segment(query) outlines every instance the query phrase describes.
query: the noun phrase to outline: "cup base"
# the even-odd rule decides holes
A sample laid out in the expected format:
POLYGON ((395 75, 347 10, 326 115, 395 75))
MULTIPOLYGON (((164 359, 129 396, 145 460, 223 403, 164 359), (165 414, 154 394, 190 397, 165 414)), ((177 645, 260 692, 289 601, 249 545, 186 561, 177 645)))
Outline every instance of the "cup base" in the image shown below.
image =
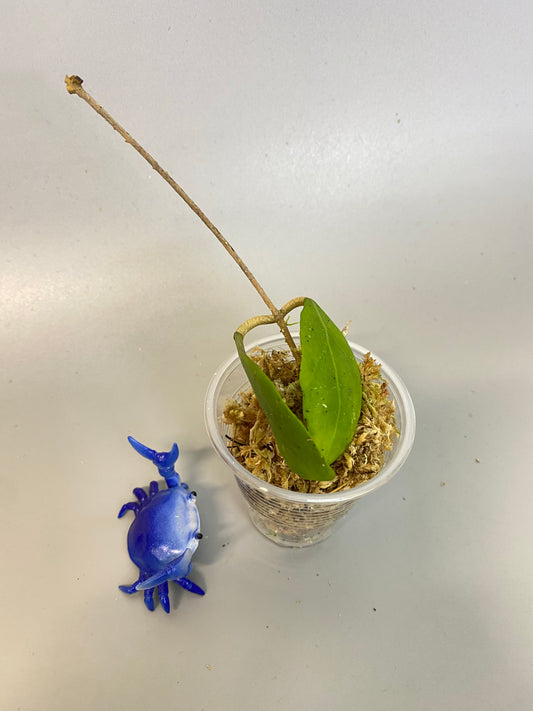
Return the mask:
POLYGON ((293 548, 303 548, 311 546, 321 542, 329 537, 333 531, 333 527, 328 527, 328 529, 313 536, 301 535, 291 535, 284 531, 277 528, 272 528, 266 525, 264 521, 253 509, 249 509, 249 516, 252 523, 258 531, 265 537, 274 543, 282 547, 293 548))
POLYGON ((236 476, 237 483, 248 505, 248 512, 251 520, 257 530, 267 538, 280 546, 298 548, 310 546, 325 540, 332 532, 338 521, 344 517, 357 501, 355 499, 332 503, 323 503, 295 502, 251 487, 236 476))

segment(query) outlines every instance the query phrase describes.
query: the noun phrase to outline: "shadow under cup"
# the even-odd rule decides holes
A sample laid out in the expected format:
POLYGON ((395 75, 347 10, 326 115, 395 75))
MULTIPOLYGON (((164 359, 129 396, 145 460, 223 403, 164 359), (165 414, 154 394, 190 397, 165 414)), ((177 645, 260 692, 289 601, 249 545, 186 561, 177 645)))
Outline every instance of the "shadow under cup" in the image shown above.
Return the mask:
MULTIPOLYGON (((208 434, 216 452, 230 468, 247 503, 251 520, 258 530, 269 539, 282 546, 303 547, 318 543, 329 536, 336 522, 343 518, 358 500, 382 486, 396 474, 407 458, 413 444, 415 432, 415 414, 413 404, 407 389, 397 374, 380 359, 374 356, 381 365, 382 374, 387 383, 396 407, 396 420, 400 435, 396 440, 392 450, 387 452, 384 465, 378 474, 368 481, 353 488, 336 493, 310 494, 289 491, 270 484, 254 476, 233 457, 227 446, 227 436, 231 434, 231 427, 223 422, 222 415, 228 399, 237 399, 240 392, 250 389, 249 382, 237 354, 220 366, 215 373, 208 388, 205 401, 205 420, 208 434)), ((265 338, 252 344, 246 351, 259 347, 266 351, 287 349, 284 338, 280 335, 265 338)), ((361 362, 368 350, 356 344, 348 342, 357 361, 361 362)), ((294 334, 295 343, 299 343, 298 335, 294 334)))

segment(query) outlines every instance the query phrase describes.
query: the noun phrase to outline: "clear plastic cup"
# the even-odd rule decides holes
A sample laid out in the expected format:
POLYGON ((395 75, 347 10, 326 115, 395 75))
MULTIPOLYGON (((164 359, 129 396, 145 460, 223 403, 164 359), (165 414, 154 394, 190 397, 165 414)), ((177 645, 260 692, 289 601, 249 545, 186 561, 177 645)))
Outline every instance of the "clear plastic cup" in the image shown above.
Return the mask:
MULTIPOLYGON (((222 415, 228 399, 237 398, 239 393, 251 388, 237 354, 223 363, 216 371, 208 388, 205 401, 205 421, 209 437, 217 453, 230 468, 248 505, 250 518, 258 530, 265 536, 279 545, 291 547, 304 547, 320 542, 330 535, 335 524, 342 519, 359 499, 374 491, 389 481, 399 470, 407 458, 413 444, 415 433, 415 412, 411 398, 404 384, 397 374, 377 356, 373 356, 381 365, 382 372, 396 406, 396 420, 400 435, 396 440, 391 451, 387 452, 384 465, 378 474, 368 481, 350 489, 334 493, 309 494, 289 491, 268 483, 254 476, 234 458, 228 448, 226 436, 231 434, 231 428, 223 422, 222 415)), ((284 338, 279 335, 265 338, 250 345, 246 351, 259 347, 266 351, 287 349, 284 338)), ((348 342, 357 361, 361 362, 368 349, 348 342)), ((299 335, 293 334, 295 342, 299 343, 299 335)))

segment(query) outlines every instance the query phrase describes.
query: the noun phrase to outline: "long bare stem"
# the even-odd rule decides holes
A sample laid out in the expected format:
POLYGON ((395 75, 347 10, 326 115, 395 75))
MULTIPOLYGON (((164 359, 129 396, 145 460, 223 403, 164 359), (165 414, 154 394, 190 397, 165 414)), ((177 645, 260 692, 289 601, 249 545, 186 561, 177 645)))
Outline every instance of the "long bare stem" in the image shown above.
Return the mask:
POLYGON ((83 80, 77 75, 65 76, 65 82, 67 90, 70 94, 76 94, 88 104, 118 132, 150 165, 186 203, 208 228, 234 260, 255 288, 273 315, 273 321, 277 323, 295 358, 299 361, 299 353, 284 319, 284 315, 273 303, 255 277, 228 241, 198 206, 181 187, 137 141, 100 105, 92 97, 82 86, 83 80))

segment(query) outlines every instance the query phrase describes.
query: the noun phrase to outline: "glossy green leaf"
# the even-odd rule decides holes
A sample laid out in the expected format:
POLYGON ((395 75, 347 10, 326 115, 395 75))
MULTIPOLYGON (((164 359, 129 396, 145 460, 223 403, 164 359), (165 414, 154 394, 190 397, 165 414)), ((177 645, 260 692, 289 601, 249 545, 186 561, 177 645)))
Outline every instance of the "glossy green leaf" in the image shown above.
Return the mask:
POLYGON ((246 354, 242 334, 236 331, 234 338, 241 362, 259 403, 265 414, 273 432, 276 442, 281 453, 290 469, 304 478, 311 480, 331 480, 336 476, 315 445, 304 425, 285 403, 275 385, 256 363, 246 354))
POLYGON ((343 334, 313 299, 306 298, 300 321, 300 334, 302 357, 300 375, 300 383, 303 394, 303 413, 307 428, 313 440, 327 462, 332 463, 341 455, 353 437, 360 416, 362 395, 361 377, 358 364, 343 334))

